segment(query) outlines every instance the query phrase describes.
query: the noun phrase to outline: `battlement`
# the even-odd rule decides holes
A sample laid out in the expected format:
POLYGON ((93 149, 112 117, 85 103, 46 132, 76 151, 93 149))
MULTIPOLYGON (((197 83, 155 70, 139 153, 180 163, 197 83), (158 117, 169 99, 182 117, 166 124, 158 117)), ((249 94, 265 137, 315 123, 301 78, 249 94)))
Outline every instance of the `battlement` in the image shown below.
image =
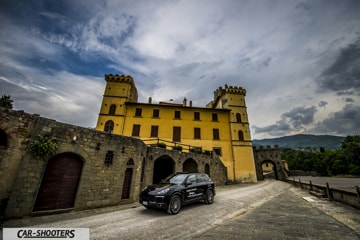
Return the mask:
POLYGON ((225 94, 237 94, 241 95, 246 96, 246 90, 244 88, 236 86, 228 86, 226 83, 225 85, 225 89, 221 87, 214 91, 214 99, 216 99, 224 95, 225 94))
POLYGON ((133 85, 134 85, 134 81, 132 77, 128 75, 127 76, 123 75, 117 75, 119 74, 112 75, 114 74, 107 74, 109 75, 105 75, 105 80, 108 82, 114 82, 125 83, 129 83, 133 85))
POLYGON ((278 145, 274 145, 272 149, 272 146, 268 145, 266 147, 262 146, 258 146, 257 148, 257 146, 253 146, 253 150, 256 151, 272 150, 278 150, 280 149, 278 145))

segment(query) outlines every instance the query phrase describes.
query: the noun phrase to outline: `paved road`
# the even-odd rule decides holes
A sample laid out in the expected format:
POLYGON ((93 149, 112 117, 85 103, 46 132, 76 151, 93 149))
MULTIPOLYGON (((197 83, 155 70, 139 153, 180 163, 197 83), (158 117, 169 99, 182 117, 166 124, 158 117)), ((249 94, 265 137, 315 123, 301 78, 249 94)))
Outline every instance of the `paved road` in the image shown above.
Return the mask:
POLYGON ((4 227, 83 227, 90 228, 90 239, 221 239, 338 239, 333 237, 342 237, 342 239, 360 239, 360 210, 334 205, 327 205, 337 203, 314 199, 306 192, 289 184, 278 181, 265 181, 257 184, 224 186, 218 187, 217 194, 213 205, 197 204, 184 207, 178 215, 172 216, 162 211, 148 210, 137 204, 49 216, 5 222, 4 227), (307 198, 306 202, 303 197, 307 198))

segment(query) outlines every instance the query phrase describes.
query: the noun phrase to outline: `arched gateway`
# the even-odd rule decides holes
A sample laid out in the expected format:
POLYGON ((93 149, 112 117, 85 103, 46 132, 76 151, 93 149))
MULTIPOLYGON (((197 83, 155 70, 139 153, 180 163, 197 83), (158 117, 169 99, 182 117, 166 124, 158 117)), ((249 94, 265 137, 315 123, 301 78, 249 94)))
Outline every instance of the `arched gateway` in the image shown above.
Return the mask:
POLYGON ((283 165, 281 159, 280 148, 276 145, 272 149, 269 145, 265 148, 261 146, 259 147, 254 146, 253 149, 255 164, 256 168, 257 178, 259 180, 264 180, 263 164, 266 163, 270 164, 271 168, 271 170, 273 170, 275 178, 278 180, 286 180, 288 176, 288 171, 283 165))
POLYGON ((38 211, 49 210, 73 208, 83 165, 83 161, 78 155, 71 153, 63 153, 55 156, 49 160, 38 192, 36 202, 35 201, 34 211, 38 211))

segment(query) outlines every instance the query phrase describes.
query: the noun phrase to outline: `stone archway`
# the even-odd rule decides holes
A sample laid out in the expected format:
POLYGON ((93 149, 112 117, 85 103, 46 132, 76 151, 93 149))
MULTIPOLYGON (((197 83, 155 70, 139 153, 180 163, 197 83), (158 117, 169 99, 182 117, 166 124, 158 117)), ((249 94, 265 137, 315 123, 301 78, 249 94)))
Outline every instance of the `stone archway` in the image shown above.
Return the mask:
POLYGON ((38 192, 37 197, 34 208, 34 211, 38 211, 62 209, 72 208, 74 207, 75 199, 82 170, 83 165, 83 161, 80 156, 72 153, 62 153, 55 156, 49 160, 38 192))
POLYGON ((274 169, 275 178, 278 180, 283 180, 284 182, 287 178, 288 174, 282 163, 281 158, 280 148, 276 144, 273 149, 271 146, 264 147, 262 146, 259 147, 253 146, 253 149, 255 164, 257 176, 257 180, 264 180, 262 165, 264 163, 269 163, 273 165, 274 169))
POLYGON ((262 179, 271 178, 276 178, 274 179, 279 180, 278 175, 278 170, 276 166, 275 162, 274 162, 270 160, 265 160, 261 162, 261 169, 262 179))
POLYGON ((190 158, 186 160, 183 164, 183 171, 186 172, 198 172, 198 165, 194 159, 190 158))
POLYGON ((153 179, 153 183, 158 183, 160 182, 168 176, 174 173, 175 165, 175 164, 172 158, 166 155, 165 155, 156 159, 154 163, 153 179))

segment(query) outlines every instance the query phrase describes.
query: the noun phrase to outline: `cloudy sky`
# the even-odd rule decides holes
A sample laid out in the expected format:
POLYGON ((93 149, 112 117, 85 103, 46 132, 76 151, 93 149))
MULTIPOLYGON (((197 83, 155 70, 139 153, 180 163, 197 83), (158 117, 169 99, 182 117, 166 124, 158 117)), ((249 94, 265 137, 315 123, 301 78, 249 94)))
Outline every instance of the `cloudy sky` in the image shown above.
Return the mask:
POLYGON ((145 102, 152 96, 153 102, 174 100, 180 104, 185 96, 194 106, 203 107, 212 100, 214 90, 225 84, 244 87, 247 91, 246 99, 252 138, 259 139, 304 133, 340 135, 360 135, 360 1, 356 0, 278 0, 163 0, 159 1, 107 0, 0 0, 0 94, 10 95, 14 102, 14 109, 33 113, 62 122, 88 127, 95 127, 105 86, 104 74, 121 74, 133 76, 139 93, 139 102, 145 102))

